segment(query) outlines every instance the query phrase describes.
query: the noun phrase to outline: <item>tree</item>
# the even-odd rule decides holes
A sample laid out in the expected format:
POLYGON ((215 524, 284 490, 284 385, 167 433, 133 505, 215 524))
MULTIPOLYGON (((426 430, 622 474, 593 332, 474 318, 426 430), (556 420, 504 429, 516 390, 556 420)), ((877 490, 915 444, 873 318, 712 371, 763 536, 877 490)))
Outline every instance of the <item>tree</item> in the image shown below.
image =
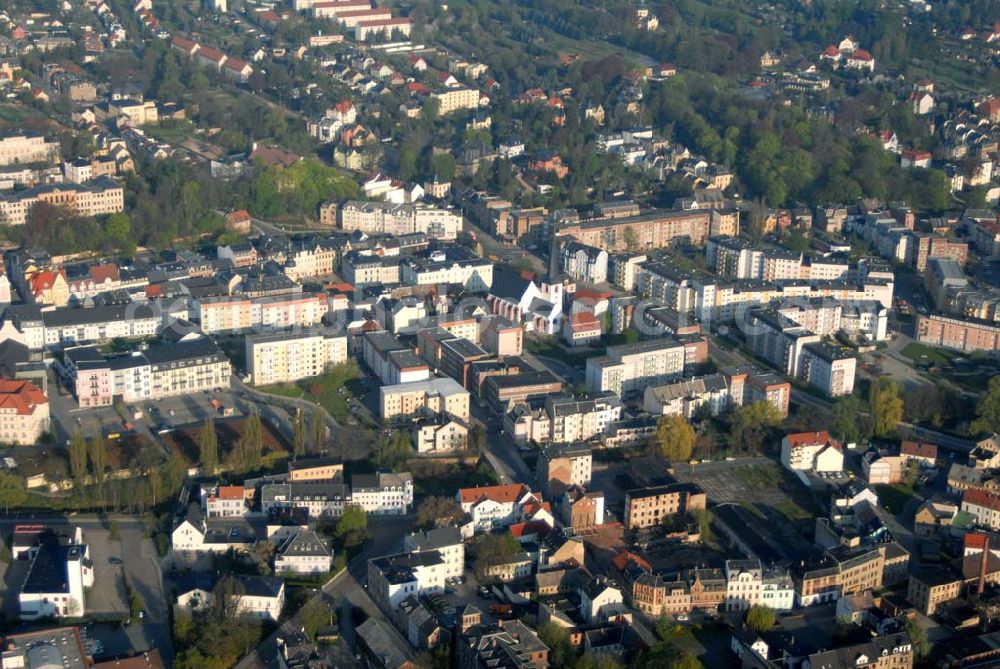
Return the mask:
POLYGON ((379 468, 397 470, 407 462, 412 453, 410 438, 405 432, 398 430, 393 432, 387 437, 380 438, 376 450, 376 463, 379 468))
POLYGON ((469 434, 469 447, 476 453, 481 453, 486 449, 487 443, 487 437, 485 428, 477 422, 472 428, 469 434))
POLYGON ((732 416, 730 423, 731 440, 733 445, 740 452, 755 453, 760 451, 768 433, 781 422, 782 418, 779 410, 773 405, 766 401, 759 401, 740 408, 732 416))
POLYGON ((109 526, 109 539, 113 541, 121 541, 120 527, 117 521, 112 521, 109 526))
POLYGON ((902 420, 904 405, 903 400, 899 396, 899 389, 897 384, 889 378, 884 376, 872 381, 869 398, 869 402, 873 433, 879 437, 886 437, 894 434, 898 423, 902 420))
POLYGON ((318 599, 312 599, 300 610, 300 619, 302 627, 304 631, 310 639, 315 640, 319 629, 328 624, 333 624, 336 618, 331 605, 325 605, 318 599))
POLYGON ((774 611, 767 606, 759 605, 755 605, 749 609, 746 615, 746 625, 758 633, 762 633, 772 628, 776 621, 776 616, 774 611))
POLYGON ((293 437, 294 447, 293 451, 295 456, 298 457, 305 455, 306 449, 306 434, 305 417, 300 407, 296 412, 293 424, 293 437))
POLYGON ((675 462, 685 461, 690 459, 696 437, 694 429, 682 415, 671 415, 660 418, 654 438, 653 443, 668 460, 675 462))
POLYGON ((537 636, 549 649, 548 662, 551 669, 573 669, 576 658, 576 650, 569 637, 567 630, 562 626, 549 622, 537 628, 537 636))
POLYGON ((242 583, 231 574, 225 574, 218 581, 212 591, 210 615, 215 622, 222 623, 234 619, 238 613, 239 605, 239 599, 245 592, 242 583))
POLYGON ((129 595, 130 620, 133 624, 140 619, 140 615, 145 606, 144 601, 140 593, 133 588, 129 588, 129 595))
POLYGON ((994 376, 989 381, 985 393, 978 402, 976 409, 976 419, 970 424, 970 432, 974 435, 986 433, 1000 432, 1000 376, 994 376))
POLYGON ((105 479, 106 459, 105 444, 103 440, 100 436, 94 436, 89 443, 88 452, 91 470, 95 480, 100 487, 102 487, 105 479))
POLYGON ((4 507, 5 513, 9 513, 10 507, 17 507, 24 503, 27 497, 27 494, 19 477, 13 474, 6 472, 0 472, 0 502, 4 507))
POLYGON ((905 626, 905 631, 910 638, 914 646, 914 651, 918 661, 925 658, 930 654, 931 647, 926 634, 926 630, 919 626, 916 621, 912 619, 908 619, 905 626))
POLYGON ((451 525, 461 519, 464 514, 459 504, 451 497, 434 496, 426 498, 417 508, 415 523, 416 528, 427 529, 451 525))
POLYGON ((85 481, 87 473, 87 464, 88 452, 86 439, 82 433, 78 429, 72 437, 68 448, 69 452, 70 472, 76 488, 81 489, 85 481))
POLYGON ((203 425, 200 436, 199 449, 199 461, 203 472, 209 475, 214 474, 218 468, 219 460, 217 435, 213 418, 208 418, 203 425))
POLYGON ((178 491, 181 487, 187 474, 188 465, 180 454, 176 452, 172 454, 167 463, 165 480, 169 491, 172 494, 178 491))
POLYGON ((351 504, 345 507, 343 512, 337 523, 334 533, 334 539, 344 546, 354 546, 363 543, 367 536, 367 514, 360 506, 351 504))
POLYGON ((476 571, 479 579, 484 581, 486 568, 497 559, 511 555, 521 550, 521 544, 509 533, 489 534, 477 537, 474 546, 476 561, 476 571))
POLYGON ((863 401, 855 396, 848 396, 837 401, 833 408, 833 416, 832 425, 834 434, 845 443, 859 443, 865 440, 868 430, 867 420, 862 414, 864 407, 863 401))
POLYGON ((323 452, 327 433, 327 428, 326 413, 322 406, 317 404, 314 411, 311 423, 313 452, 318 454, 323 452))

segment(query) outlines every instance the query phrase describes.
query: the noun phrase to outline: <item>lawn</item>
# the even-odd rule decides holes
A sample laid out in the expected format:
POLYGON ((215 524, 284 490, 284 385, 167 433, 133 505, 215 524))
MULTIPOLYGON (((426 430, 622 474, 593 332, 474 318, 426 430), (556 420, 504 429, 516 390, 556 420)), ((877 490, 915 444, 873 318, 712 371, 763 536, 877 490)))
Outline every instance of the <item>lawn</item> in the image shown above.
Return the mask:
POLYGON ((777 466, 771 465, 753 465, 755 466, 735 468, 734 472, 739 479, 746 484, 751 487, 759 489, 780 487, 784 480, 784 476, 777 466))
POLYGON ((908 501, 913 497, 914 493, 912 488, 904 484, 895 484, 891 485, 881 485, 875 486, 875 490, 880 502, 888 511, 894 515, 899 515, 902 511, 908 501))
POLYGON ((912 342, 903 348, 901 354, 916 362, 924 362, 939 365, 945 365, 950 364, 951 360, 950 356, 942 352, 916 342, 912 342))
POLYGON ((334 367, 328 373, 291 383, 278 384, 256 388, 262 392, 288 398, 302 398, 318 402, 339 422, 343 422, 350 418, 348 399, 362 394, 363 390, 359 382, 359 374, 356 364, 342 364, 334 367))
POLYGON ((600 351, 580 352, 572 352, 568 351, 557 343, 550 341, 541 341, 530 339, 526 341, 526 347, 528 351, 538 356, 550 358, 557 360, 574 367, 581 367, 585 366, 587 359, 596 355, 600 355, 600 351))

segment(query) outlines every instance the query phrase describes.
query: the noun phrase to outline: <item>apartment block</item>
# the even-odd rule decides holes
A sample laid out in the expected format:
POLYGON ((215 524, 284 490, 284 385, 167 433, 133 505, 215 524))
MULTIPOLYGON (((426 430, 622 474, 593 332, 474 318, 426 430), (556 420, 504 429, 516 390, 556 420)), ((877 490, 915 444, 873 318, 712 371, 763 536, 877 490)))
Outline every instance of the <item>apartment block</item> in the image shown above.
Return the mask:
POLYGON ((41 436, 48 431, 50 423, 50 410, 48 398, 39 387, 30 382, 22 380, 0 379, 0 443, 26 446, 36 444, 41 436))
POLYGON ((411 418, 427 413, 449 413, 464 421, 469 420, 469 393, 451 378, 446 377, 380 387, 380 418, 386 421, 402 418, 411 418))
POLYGON ((325 293, 292 293, 292 294, 257 297, 233 296, 203 298, 194 300, 192 318, 198 322, 202 331, 205 335, 227 332, 240 332, 255 328, 278 329, 296 327, 312 327, 320 325, 329 305, 325 293))
POLYGON ((462 226, 462 215, 458 211, 438 208, 422 204, 379 202, 348 201, 341 205, 338 216, 338 223, 340 228, 347 231, 360 231, 369 234, 390 234, 396 236, 415 233, 425 233, 428 238, 446 241, 454 240, 462 226))
POLYGON ((647 250, 668 247, 677 240, 686 239, 696 245, 704 244, 710 233, 713 218, 725 218, 727 214, 712 210, 653 210, 634 216, 615 218, 594 219, 558 226, 558 234, 573 237, 580 243, 610 252, 622 252, 634 249, 647 250))
POLYGON ((559 496, 569 487, 576 486, 589 487, 591 482, 592 458, 592 449, 585 446, 552 445, 542 450, 537 460, 537 473, 540 490, 544 491, 547 497, 552 498, 559 496))
POLYGON ((707 498, 705 492, 695 483, 674 483, 672 484, 630 490, 626 494, 624 506, 624 524, 626 529, 631 530, 653 527, 678 514, 688 513, 693 510, 706 508, 707 498))
POLYGON ((960 575, 951 573, 948 569, 940 569, 924 568, 909 577, 907 598, 917 611, 927 616, 933 616, 941 605, 960 597, 963 581, 960 575))
POLYGON ((586 382, 589 393, 611 392, 623 398, 638 393, 650 384, 663 384, 679 378, 694 366, 707 360, 707 343, 702 337, 686 336, 682 339, 668 336, 632 345, 611 346, 607 348, 606 356, 588 359, 586 366, 586 382))
POLYGON ((557 444, 586 441, 603 435, 612 423, 621 419, 622 406, 617 396, 609 392, 590 399, 577 399, 564 395, 551 395, 545 398, 545 411, 549 419, 551 441, 557 444))
POLYGON ((381 257, 374 255, 365 255, 355 251, 351 251, 344 256, 341 262, 341 270, 343 278, 355 286, 363 286, 367 284, 381 284, 389 286, 398 285, 401 280, 400 258, 396 257, 381 257))
POLYGON ((1000 349, 1000 326, 994 323, 970 319, 960 319, 931 314, 918 316, 916 330, 916 338, 920 343, 968 352, 979 351, 994 352, 1000 349))
POLYGON ((82 184, 68 183, 40 185, 0 197, 0 224, 18 226, 26 224, 29 219, 32 208, 39 203, 65 208, 80 216, 94 216, 124 211, 124 190, 122 184, 105 176, 82 184))
POLYGON ((433 92, 430 97, 438 101, 439 105, 439 109, 438 113, 443 116, 456 111, 478 109, 480 105, 480 92, 476 89, 460 87, 433 92))
POLYGON ((562 389, 562 382, 548 371, 542 372, 533 371, 516 374, 489 376, 483 385, 482 392, 482 398, 485 402, 494 416, 503 416, 510 408, 518 403, 533 400, 540 400, 552 394, 559 393, 562 389))
POLYGON ((446 575, 448 571, 446 563, 438 551, 420 551, 386 556, 368 560, 368 591, 376 603, 385 611, 394 612, 405 599, 444 591, 446 575))
POLYGON ((248 335, 245 342, 247 371, 254 385, 265 385, 291 382, 320 375, 333 366, 347 360, 347 337, 326 332, 303 332, 265 335, 248 335))
POLYGON ((22 135, 6 135, 0 139, 0 166, 5 166, 30 163, 51 163, 58 160, 61 152, 59 140, 48 141, 43 135, 22 135))
POLYGON ((464 247, 454 246, 445 249, 432 251, 421 257, 413 256, 405 258, 400 262, 400 283, 409 286, 458 286, 470 292, 486 292, 493 283, 493 263, 474 254, 464 247))

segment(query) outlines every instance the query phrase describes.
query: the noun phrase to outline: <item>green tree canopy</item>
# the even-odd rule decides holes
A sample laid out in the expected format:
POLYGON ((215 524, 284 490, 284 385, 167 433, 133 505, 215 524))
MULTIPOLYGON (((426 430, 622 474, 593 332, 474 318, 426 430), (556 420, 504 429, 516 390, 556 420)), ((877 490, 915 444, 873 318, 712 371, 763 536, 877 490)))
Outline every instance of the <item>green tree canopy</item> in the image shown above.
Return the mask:
POLYGON ((696 437, 694 429, 682 415, 674 415, 661 417, 657 425, 656 433, 653 439, 653 444, 657 447, 664 457, 673 462, 687 461, 691 456, 696 437))

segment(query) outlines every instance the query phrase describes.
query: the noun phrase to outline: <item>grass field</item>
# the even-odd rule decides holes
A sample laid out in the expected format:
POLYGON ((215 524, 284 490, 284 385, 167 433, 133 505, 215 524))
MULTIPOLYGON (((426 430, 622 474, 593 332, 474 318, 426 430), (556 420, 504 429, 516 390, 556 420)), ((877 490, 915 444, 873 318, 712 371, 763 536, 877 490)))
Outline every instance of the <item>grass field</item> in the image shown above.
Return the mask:
POLYGON ((584 367, 587 359, 596 355, 600 355, 599 351, 583 352, 569 352, 561 346, 554 342, 531 340, 527 340, 525 345, 528 351, 538 356, 551 358, 575 367, 584 367))
POLYGON ((939 365, 945 365, 951 363, 951 358, 945 353, 916 342, 912 342, 903 348, 901 354, 917 362, 924 362, 939 365))
POLYGON ((350 416, 348 405, 348 398, 360 395, 363 391, 358 381, 359 375, 356 365, 347 364, 335 366, 329 373, 295 382, 259 387, 259 391, 274 395, 291 398, 301 398, 319 402, 338 422, 347 420, 350 416))
POLYGON ((912 488, 903 484, 895 484, 891 485, 881 485, 875 486, 875 490, 880 502, 888 511, 894 515, 899 515, 902 511, 908 501, 913 497, 914 493, 912 488))

